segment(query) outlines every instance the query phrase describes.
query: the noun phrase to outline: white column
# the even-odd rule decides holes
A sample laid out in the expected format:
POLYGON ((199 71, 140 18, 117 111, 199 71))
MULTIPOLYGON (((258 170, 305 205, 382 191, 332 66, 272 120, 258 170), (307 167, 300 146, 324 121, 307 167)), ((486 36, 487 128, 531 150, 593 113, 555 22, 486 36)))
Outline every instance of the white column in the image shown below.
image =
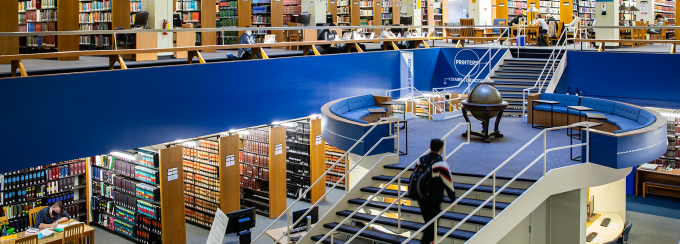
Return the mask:
MULTIPOLYGON (((149 12, 149 17, 147 26, 152 29, 161 29, 164 27, 162 25, 164 20, 170 24, 170 28, 172 28, 173 21, 172 16, 173 18, 172 10, 173 12, 173 1, 167 0, 142 0, 142 6, 143 10, 149 12)), ((168 31, 168 35, 163 35, 163 33, 158 33, 158 38, 157 48, 166 48, 173 47, 173 33, 169 32, 168 31)), ((171 56, 174 54, 171 52, 163 52, 158 54, 158 56, 171 56)))
POLYGON ((311 0, 307 1, 302 1, 304 2, 308 2, 308 10, 309 14, 311 14, 310 22, 310 26, 314 26, 318 23, 326 23, 327 1, 328 0, 311 0))
MULTIPOLYGON (((595 26, 618 26, 619 22, 618 20, 620 0, 614 0, 611 2, 596 2, 595 11, 595 26), (604 16, 603 14, 603 10, 605 10, 604 16)), ((619 39, 619 29, 595 29, 596 35, 598 39, 619 39)), ((618 43, 606 43, 605 46, 618 46, 618 43)))

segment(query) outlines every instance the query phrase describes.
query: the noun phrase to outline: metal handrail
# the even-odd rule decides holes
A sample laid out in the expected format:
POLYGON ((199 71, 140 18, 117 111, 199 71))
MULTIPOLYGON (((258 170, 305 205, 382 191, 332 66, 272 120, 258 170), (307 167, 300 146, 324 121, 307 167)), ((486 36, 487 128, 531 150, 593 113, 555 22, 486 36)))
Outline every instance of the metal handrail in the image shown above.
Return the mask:
MULTIPOLYGON (((422 109, 432 118, 432 114, 426 109, 425 109, 416 103, 415 100, 416 97, 427 97, 416 88, 414 87, 406 87, 404 88, 400 88, 389 90, 386 91, 386 96, 391 98, 393 90, 394 91, 398 91, 408 89, 412 89, 419 93, 421 95, 419 96, 414 96, 412 91, 411 95, 410 99, 412 103, 412 107, 411 110, 415 113, 414 105, 422 109)), ((430 103, 436 110, 437 108, 434 103, 428 100, 430 99, 424 99, 430 103)))
MULTIPOLYGON (((523 146, 500 165, 496 167, 493 171, 488 174, 472 187, 431 220, 409 237, 404 243, 408 242, 421 232, 428 226, 434 222, 436 231, 437 227, 437 219, 447 212, 461 200, 473 191, 485 181, 491 177, 493 180, 493 194, 487 200, 474 210, 445 234, 442 236, 446 237, 454 231, 487 204, 493 200, 492 207, 493 214, 492 221, 496 218, 495 205, 495 197, 499 194, 540 159, 543 158, 544 167, 543 168, 543 176, 547 175, 547 152, 570 148, 586 146, 585 162, 589 162, 589 141, 590 127, 594 126, 598 123, 588 122, 580 122, 565 126, 549 128, 543 130, 523 146), (497 192, 496 187, 496 173, 511 160, 542 135, 543 137, 543 153, 539 156, 501 188, 497 192), (551 131, 556 130, 572 128, 573 127, 586 127, 586 142, 578 144, 547 149, 547 131, 551 131)), ((438 235, 435 231, 434 239, 436 244, 440 243, 441 240, 437 241, 438 235)))
MULTIPOLYGON (((326 180, 326 176, 343 158, 348 157, 349 153, 360 143, 363 142, 364 138, 374 130, 382 122, 389 122, 391 135, 392 123, 399 123, 399 118, 395 117, 389 117, 387 118, 380 118, 361 138, 337 160, 312 184, 285 210, 250 243, 254 243, 268 230, 286 213, 288 219, 287 221, 288 225, 287 233, 288 243, 290 243, 290 209, 297 203, 317 184, 321 181, 325 184, 326 180)), ((390 136, 381 138, 355 165, 340 179, 328 190, 326 192, 320 199, 322 199, 332 191, 338 184, 341 181, 346 177, 347 173, 355 167, 380 143, 386 138, 395 138, 399 141, 399 133, 395 136, 390 136)), ((307 215, 314 207, 318 205, 321 201, 318 201, 310 207, 303 215, 307 215)), ((301 218, 292 225, 295 226, 303 219, 301 218)), ((283 236, 277 240, 273 243, 279 243, 279 242, 283 236)))
MULTIPOLYGON (((547 78, 550 73, 555 71, 555 63, 562 52, 562 48, 558 49, 558 47, 564 47, 565 52, 563 56, 566 55, 568 48, 566 48, 566 42, 567 44, 566 35, 567 31, 565 30, 562 34, 558 40, 558 44, 559 44, 564 36, 564 42, 562 45, 556 45, 553 49, 541 73, 537 79, 533 87, 522 89, 522 106, 523 110, 522 111, 524 117, 527 109, 527 105, 526 98, 530 95, 530 91, 538 87, 538 92, 540 93, 544 85, 547 80, 547 78), (545 74, 546 69, 551 62, 552 60, 552 64, 547 74, 545 74), (545 79, 541 83, 541 79, 544 74, 546 75, 545 79), (555 54, 556 49, 559 51, 555 54)), ((554 73, 550 80, 554 79, 554 73)), ((560 61, 561 64, 561 58, 560 61)))
MULTIPOLYGON (((396 180, 398 181, 398 190, 397 198, 368 223, 344 243, 349 243, 357 237, 397 202, 401 202, 401 200, 408 192, 401 193, 401 176, 417 163, 419 159, 417 159, 406 167, 389 182, 384 185, 380 190, 371 196, 360 206, 347 217, 338 223, 338 225, 331 230, 320 239, 316 244, 320 243, 330 235, 336 231, 344 222, 352 218, 357 212, 365 207, 372 199, 376 197, 396 180)), ((460 123, 441 138, 444 142, 444 151, 441 153, 445 154, 446 142, 447 137, 450 135, 461 126, 465 125, 467 129, 467 141, 462 143, 449 154, 445 156, 444 160, 446 160, 463 146, 470 144, 470 123, 460 123)), ((398 223, 397 230, 399 233, 401 230, 401 204, 399 204, 398 207, 397 219, 398 223)), ((428 148, 421 156, 431 152, 428 148)))
MULTIPOLYGON (((504 31, 479 59, 477 63, 471 69, 461 81, 458 85, 440 88, 433 88, 433 92, 436 96, 440 96, 447 102, 452 106, 455 106, 449 101, 456 100, 462 98, 463 94, 470 91, 470 88, 472 84, 469 80, 471 74, 480 64, 482 60, 488 53, 489 57, 489 61, 482 69, 489 67, 489 73, 487 74, 487 78, 491 73, 491 68, 490 64, 493 59, 499 53, 498 51, 493 54, 493 57, 490 53, 491 49, 498 43, 499 43, 504 34, 508 34, 505 38, 505 42, 501 44, 499 50, 503 48, 507 44, 509 44, 509 33, 510 27, 506 27, 504 31), (445 93, 447 89, 461 87, 459 86, 465 82, 466 78, 468 79, 468 87, 462 92, 460 94, 457 98, 453 98, 447 99, 446 98, 443 93, 445 93)), ((474 79, 476 80, 481 73, 480 71, 474 79)), ((507 46, 509 50, 509 45, 507 46)))

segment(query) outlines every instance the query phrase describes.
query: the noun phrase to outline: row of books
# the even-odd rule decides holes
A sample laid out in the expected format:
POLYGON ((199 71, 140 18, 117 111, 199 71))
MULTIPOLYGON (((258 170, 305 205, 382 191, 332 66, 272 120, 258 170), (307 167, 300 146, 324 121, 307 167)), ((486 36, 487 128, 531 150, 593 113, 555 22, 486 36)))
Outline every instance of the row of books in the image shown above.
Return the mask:
POLYGON ((595 7, 595 2, 593 1, 579 1, 578 4, 579 6, 586 7, 595 7))
POLYGON ((219 156, 217 153, 209 152, 196 149, 186 148, 188 147, 183 147, 183 157, 190 160, 195 161, 206 164, 214 165, 218 165, 219 156))
POLYGON ((258 187, 256 179, 254 178, 242 175, 241 178, 240 185, 244 188, 256 190, 260 190, 258 187))
POLYGON ((159 220, 150 218, 140 214, 139 214, 134 218, 136 218, 136 222, 139 228, 139 229, 147 231, 153 233, 158 234, 162 234, 162 228, 161 223, 159 220))
POLYGON ((141 2, 130 1, 132 2, 130 2, 131 8, 131 12, 141 12, 142 10, 142 6, 141 2))
POLYGON ((86 23, 105 22, 111 22, 111 13, 109 12, 94 12, 90 13, 79 13, 79 23, 86 23))
POLYGON ((373 7, 373 2, 371 1, 360 1, 359 3, 360 7, 373 7))
POLYGON ((219 10, 220 18, 232 17, 236 17, 238 16, 238 12, 237 9, 221 9, 219 10))
POLYGON ((152 218, 156 219, 160 219, 161 210, 160 206, 155 205, 144 201, 142 200, 137 200, 137 211, 140 213, 152 218))
POLYGON ((49 9, 45 10, 41 10, 29 11, 23 14, 20 14, 20 16, 23 16, 24 20, 29 23, 34 22, 36 22, 57 21, 57 11, 54 9, 49 9))
POLYGON ((382 15, 382 19, 392 19, 392 14, 390 13, 383 13, 382 15))
POLYGON ((22 1, 18 2, 19 10, 20 11, 33 10, 37 9, 50 8, 56 8, 56 6, 57 0, 29 0, 27 1, 22 1))
POLYGON ((350 7, 338 7, 338 14, 350 14, 350 7))
POLYGON ((210 153, 217 154, 219 153, 219 143, 216 141, 200 139, 200 140, 189 141, 187 142, 182 143, 182 146, 193 149, 195 149, 203 151, 210 153))
POLYGON ((200 22, 200 12, 182 12, 184 13, 180 13, 180 18, 181 18, 183 22, 200 22))
POLYGON ((95 23, 93 24, 80 24, 79 29, 82 30, 110 30, 111 28, 111 23, 95 23))
MULTIPOLYGON (((237 8, 238 6, 238 1, 220 1, 218 5, 220 8, 221 9, 224 7, 233 8, 237 8)), ((285 4, 285 0, 284 0, 284 4, 285 4)))
POLYGON ((269 167, 269 157, 267 156, 246 152, 240 151, 242 152, 239 152, 240 161, 244 163, 255 165, 262 167, 269 167))
POLYGON ((349 16, 338 16, 337 18, 338 23, 350 23, 351 21, 351 17, 349 16))
POLYGON ((542 7, 552 7, 559 8, 560 6, 560 2, 550 1, 539 1, 539 6, 542 7))
POLYGON ((590 13, 594 14, 595 13, 595 9, 594 8, 580 7, 579 6, 578 10, 581 14, 586 13, 590 13))
POLYGON ((200 186, 206 188, 215 190, 219 190, 219 182, 218 180, 213 178, 207 177, 189 172, 185 172, 184 175, 185 182, 200 186))
POLYGON ((271 0, 253 0, 252 3, 255 4, 270 3, 271 3, 271 0))
MULTIPOLYGON (((219 178, 219 176, 216 170, 213 172, 204 171, 200 165, 202 165, 203 164, 196 163, 189 161, 184 160, 183 163, 183 168, 185 172, 190 172, 195 174, 202 175, 215 178, 219 178)), ((214 167, 216 166, 212 166, 210 167, 214 167)))
POLYGON ((365 26, 369 26, 373 25, 373 20, 360 19, 362 20, 360 20, 360 25, 365 26))
POLYGON ((2 190, 15 189, 25 187, 31 185, 58 179, 74 175, 84 174, 84 170, 82 168, 85 162, 79 162, 72 164, 59 166, 46 169, 42 169, 27 173, 23 173, 7 175, 0 175, 0 179, 2 183, 0 189, 2 190))
POLYGON ((337 0, 337 5, 338 7, 343 6, 349 6, 350 1, 348 0, 337 0))
POLYGON ((115 192, 115 188, 111 185, 101 182, 93 181, 92 184, 92 188, 93 194, 100 195, 109 198, 113 198, 113 193, 115 192))
POLYGON ((249 165, 241 164, 240 167, 240 174, 244 176, 248 176, 268 181, 269 179, 269 170, 266 168, 257 167, 249 165))
POLYGON ((283 6, 283 14, 292 15, 299 15, 301 11, 301 6, 299 5, 292 5, 288 6, 283 6))
POLYGON ((243 134, 242 133, 241 138, 248 140, 252 140, 267 143, 269 142, 269 131, 263 130, 251 130, 247 134, 243 134))
POLYGON ((360 10, 360 16, 373 16, 373 10, 360 10))
MULTIPOLYGON (((269 147, 268 143, 264 142, 261 142, 245 140, 243 142, 243 151, 268 156, 269 154, 269 147)), ((257 23, 264 22, 269 23, 270 17, 266 16, 253 16, 253 23, 257 23)))
POLYGON ((271 11, 270 6, 253 6, 252 8, 252 12, 253 14, 262 13, 271 13, 271 11))
POLYGON ((185 184, 185 194, 191 196, 196 197, 200 199, 204 199, 212 202, 216 202, 216 203, 220 201, 220 196, 219 191, 210 190, 202 187, 197 187, 193 185, 189 184, 185 184))
POLYGON ((176 4, 176 8, 177 10, 186 11, 199 11, 201 10, 200 7, 201 6, 199 1, 189 1, 187 2, 177 2, 176 4))
POLYGON ((28 216, 29 210, 42 205, 42 201, 40 200, 36 200, 38 201, 33 201, 21 203, 20 204, 12 205, 2 206, 2 210, 5 216, 9 219, 13 219, 21 217, 28 216))
POLYGON ((135 184, 136 188, 136 195, 139 197, 152 201, 160 201, 160 188, 142 183, 135 184))
POLYGON ((185 208, 185 219, 205 226, 210 227, 211 227, 214 219, 214 217, 210 215, 199 212, 196 211, 188 208, 185 208))
POLYGON ((79 2, 79 12, 87 12, 100 11, 104 11, 111 10, 111 1, 94 1, 90 2, 79 2))

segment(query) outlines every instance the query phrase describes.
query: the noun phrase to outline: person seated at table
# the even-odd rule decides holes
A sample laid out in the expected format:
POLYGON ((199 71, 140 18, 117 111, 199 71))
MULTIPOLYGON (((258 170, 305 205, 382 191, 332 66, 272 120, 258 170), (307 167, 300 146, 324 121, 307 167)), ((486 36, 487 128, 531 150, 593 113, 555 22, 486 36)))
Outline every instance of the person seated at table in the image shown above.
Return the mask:
MULTIPOLYGON (((524 18, 526 16, 523 14, 518 14, 520 15, 516 15, 515 18, 512 19, 510 23, 510 26, 519 26, 519 24, 520 18, 524 18)), ((514 30, 513 31, 513 36, 517 36, 517 29, 516 29, 514 30)))
POLYGON ((57 201, 47 208, 43 208, 43 209, 39 211, 36 217, 34 227, 42 229, 47 228, 56 228, 59 223, 66 222, 71 218, 69 214, 64 211, 64 206, 61 201, 57 201))
MULTIPOLYGON (((239 38, 239 44, 255 44, 254 36, 252 34, 252 30, 248 30, 243 32, 243 33, 239 38)), ((239 48, 238 51, 238 57, 242 59, 251 59, 251 48, 239 48)), ((256 58, 261 59, 262 59, 262 55, 260 53, 256 53, 256 58)), ((247 26, 245 27, 249 27, 251 26, 247 26)))
MULTIPOLYGON (((661 14, 657 14, 655 17, 655 22, 656 22, 654 26, 663 26, 664 22, 664 18, 661 14)), ((662 30, 660 29, 648 29, 647 33, 650 34, 661 34, 662 30)))
POLYGON ((548 29, 548 25, 544 19, 542 14, 537 14, 537 16, 533 23, 532 22, 531 26, 539 26, 539 34, 547 34, 548 29))
POLYGON ((574 11, 572 14, 573 19, 571 23, 568 24, 564 27, 567 27, 567 32, 570 33, 574 33, 575 29, 580 25, 580 18, 578 15, 578 11, 574 11))
MULTIPOLYGON (((402 37, 404 38, 408 38, 417 37, 417 33, 416 30, 407 29, 403 34, 402 37)), ((401 45, 405 47, 402 49, 410 49, 415 48, 415 41, 403 41, 402 40, 401 45)))
MULTIPOLYGON (((397 38, 397 36, 390 30, 392 29, 388 27, 383 29, 380 35, 380 38, 385 38, 383 39, 392 38, 397 38)), ((394 49, 390 44, 387 48, 387 50, 394 50, 394 49)), ((381 41, 380 43, 381 47, 386 44, 385 43, 381 41)), ((399 45, 398 43, 397 45, 399 45)))

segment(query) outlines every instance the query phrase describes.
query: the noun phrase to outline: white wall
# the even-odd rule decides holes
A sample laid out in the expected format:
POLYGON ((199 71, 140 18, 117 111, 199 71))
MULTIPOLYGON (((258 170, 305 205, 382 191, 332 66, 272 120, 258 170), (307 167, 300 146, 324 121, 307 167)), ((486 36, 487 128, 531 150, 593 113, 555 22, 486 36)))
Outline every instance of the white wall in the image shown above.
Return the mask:
POLYGON ((605 212, 610 212, 619 213, 625 221, 626 217, 626 180, 625 178, 618 181, 608 184, 589 188, 589 192, 588 199, 594 196, 595 200, 595 206, 594 213, 605 212))
POLYGON ((480 11, 479 9, 481 5, 480 0, 467 0, 468 2, 468 18, 474 18, 475 20, 475 24, 481 23, 480 22, 480 11))
MULTIPOLYGON (((169 22, 172 29, 172 17, 173 1, 165 0, 142 0, 142 11, 149 11, 149 17, 147 26, 151 29, 162 29, 163 19, 169 22)), ((158 33, 157 40, 158 38, 157 47, 160 48, 168 48, 173 46, 173 37, 172 33, 168 33, 168 35, 163 35, 163 33, 158 33)), ((171 52, 166 52, 162 53, 158 53, 159 56, 171 56, 174 54, 171 52)))
POLYGON ((475 19, 475 25, 493 25, 492 14, 492 7, 491 0, 478 0, 479 4, 479 16, 480 14, 479 20, 475 19))
POLYGON ((467 18, 468 1, 466 0, 450 0, 452 1, 448 1, 448 22, 455 23, 459 23, 461 18, 467 18))
MULTIPOLYGON (((613 2, 596 2, 595 15, 596 15, 595 26, 619 26, 618 13, 618 7, 620 4, 620 0, 613 0, 613 2), (606 15, 602 15, 602 5, 605 5, 606 15)), ((619 29, 595 29, 597 39, 619 39, 619 29)), ((606 43, 605 46, 618 46, 618 43, 606 43)))

